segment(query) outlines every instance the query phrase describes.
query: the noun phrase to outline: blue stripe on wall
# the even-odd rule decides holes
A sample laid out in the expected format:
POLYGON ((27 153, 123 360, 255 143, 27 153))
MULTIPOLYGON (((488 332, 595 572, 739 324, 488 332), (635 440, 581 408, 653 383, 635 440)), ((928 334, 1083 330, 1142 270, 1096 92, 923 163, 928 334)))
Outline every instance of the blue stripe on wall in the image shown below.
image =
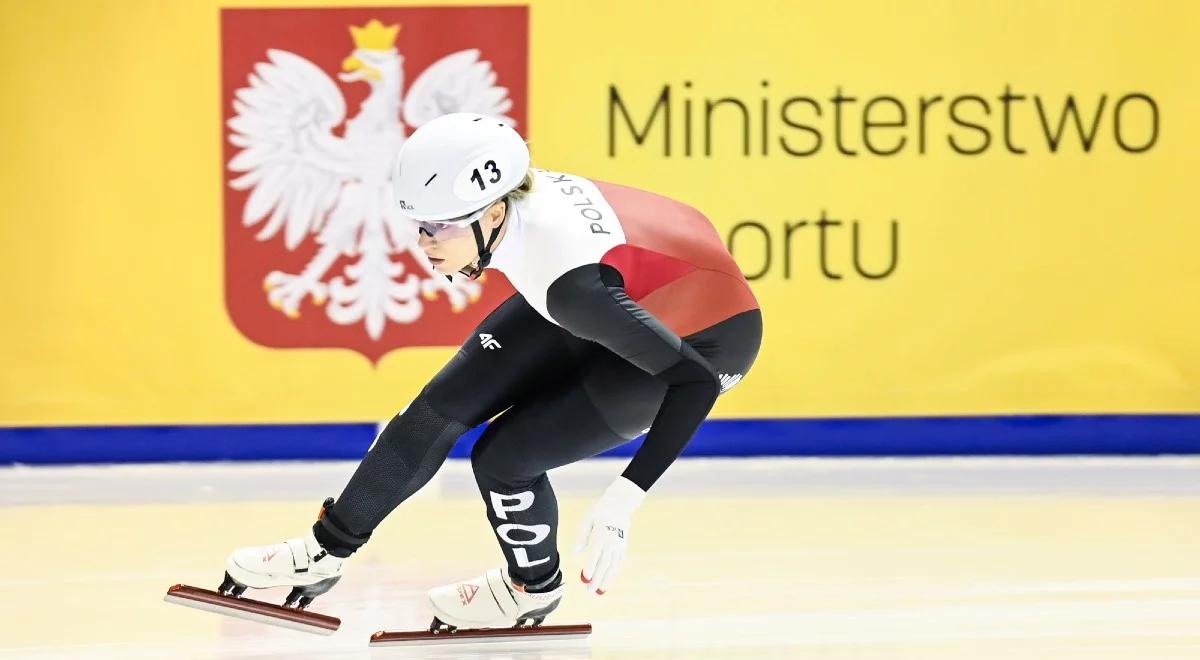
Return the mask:
MULTIPOLYGON (((710 420, 704 424, 685 452, 688 456, 1028 455, 1073 454, 1200 454, 1200 415, 1048 415, 1016 416, 710 420)), ((351 459, 361 457, 375 437, 375 424, 313 424, 309 425, 227 425, 0 428, 0 463, 54 464, 61 463, 301 459, 351 459)), ((466 457, 482 429, 474 429, 453 449, 452 457, 466 457)), ((631 442, 605 454, 615 456, 630 456, 641 441, 631 442)))

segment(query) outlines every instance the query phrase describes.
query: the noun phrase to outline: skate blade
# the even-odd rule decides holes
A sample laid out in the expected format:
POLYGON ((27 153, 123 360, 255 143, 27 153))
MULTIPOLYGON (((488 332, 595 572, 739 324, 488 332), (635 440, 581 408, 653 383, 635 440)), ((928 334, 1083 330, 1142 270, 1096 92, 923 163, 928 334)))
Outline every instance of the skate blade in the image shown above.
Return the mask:
POLYGON ((556 641, 586 639, 592 630, 591 624, 572 625, 482 629, 458 629, 453 632, 445 631, 433 632, 429 631, 399 632, 378 631, 371 636, 369 646, 374 647, 459 644, 499 642, 556 641))
POLYGON ((210 612, 320 635, 330 635, 340 628, 340 619, 325 615, 263 602, 241 597, 223 596, 214 591, 180 584, 171 587, 164 596, 164 601, 210 612))

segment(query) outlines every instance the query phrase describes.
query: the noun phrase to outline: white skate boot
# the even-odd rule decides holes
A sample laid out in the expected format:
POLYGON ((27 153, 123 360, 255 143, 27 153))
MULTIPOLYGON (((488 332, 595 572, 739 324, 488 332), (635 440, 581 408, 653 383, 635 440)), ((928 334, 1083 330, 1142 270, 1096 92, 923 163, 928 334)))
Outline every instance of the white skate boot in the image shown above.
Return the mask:
MULTIPOLYGON (((530 593, 511 580, 506 569, 494 569, 474 579, 434 588, 428 594, 435 616, 429 630, 392 632, 381 630, 372 635, 369 646, 378 647, 507 641, 561 641, 586 639, 592 632, 591 624, 557 625, 542 626, 543 620, 558 607, 565 592, 565 583, 546 593, 530 593)), ((561 581, 561 574, 555 577, 561 581)))
MULTIPOLYGON (((212 612, 324 635, 331 634, 340 627, 340 620, 328 615, 305 611, 314 598, 332 588, 340 578, 345 559, 329 555, 309 530, 304 536, 271 545, 243 548, 233 551, 228 557, 223 581, 216 592, 180 583, 171 587, 164 598, 167 602, 212 612), (278 586, 293 587, 282 606, 242 597, 247 588, 266 588, 278 586)), ((322 506, 321 515, 333 504, 333 498, 327 498, 322 506)))
POLYGON ((223 595, 239 596, 248 588, 265 588, 281 586, 294 586, 283 606, 304 609, 317 596, 326 592, 340 580, 345 559, 332 556, 322 548, 310 529, 304 536, 281 543, 237 549, 227 557, 225 580, 217 592, 223 595))
POLYGON ((428 594, 435 616, 430 631, 443 630, 453 632, 459 628, 474 629, 487 628, 538 627, 547 616, 558 607, 565 592, 565 585, 561 584, 554 590, 544 593, 527 593, 522 586, 513 583, 506 569, 494 569, 474 579, 434 588, 428 594))

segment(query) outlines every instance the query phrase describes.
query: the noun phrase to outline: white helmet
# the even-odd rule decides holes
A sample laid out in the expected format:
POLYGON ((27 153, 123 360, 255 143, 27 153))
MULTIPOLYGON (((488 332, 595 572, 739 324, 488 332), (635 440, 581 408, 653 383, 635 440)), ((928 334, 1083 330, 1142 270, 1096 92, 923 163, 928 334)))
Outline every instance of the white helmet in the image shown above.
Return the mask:
POLYGON ((393 171, 393 187, 395 199, 403 214, 418 221, 463 224, 474 221, 475 212, 486 208, 522 184, 530 164, 530 153, 525 142, 517 132, 497 118, 474 113, 450 113, 438 117, 419 127, 402 146, 393 171))

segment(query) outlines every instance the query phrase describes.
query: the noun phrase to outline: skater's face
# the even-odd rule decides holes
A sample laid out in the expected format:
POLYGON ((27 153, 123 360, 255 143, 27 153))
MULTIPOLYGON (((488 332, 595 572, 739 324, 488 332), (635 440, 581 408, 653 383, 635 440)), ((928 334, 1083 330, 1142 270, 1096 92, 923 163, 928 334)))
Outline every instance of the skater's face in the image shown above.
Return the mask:
MULTIPOLYGON (((453 274, 473 264, 478 258, 478 247, 470 224, 459 226, 418 223, 419 235, 418 244, 437 272, 444 274, 453 274)), ((504 218, 507 204, 502 200, 491 205, 479 220, 480 226, 486 241, 494 228, 500 225, 504 218)), ((503 232, 493 246, 493 250, 503 237, 503 232)))

